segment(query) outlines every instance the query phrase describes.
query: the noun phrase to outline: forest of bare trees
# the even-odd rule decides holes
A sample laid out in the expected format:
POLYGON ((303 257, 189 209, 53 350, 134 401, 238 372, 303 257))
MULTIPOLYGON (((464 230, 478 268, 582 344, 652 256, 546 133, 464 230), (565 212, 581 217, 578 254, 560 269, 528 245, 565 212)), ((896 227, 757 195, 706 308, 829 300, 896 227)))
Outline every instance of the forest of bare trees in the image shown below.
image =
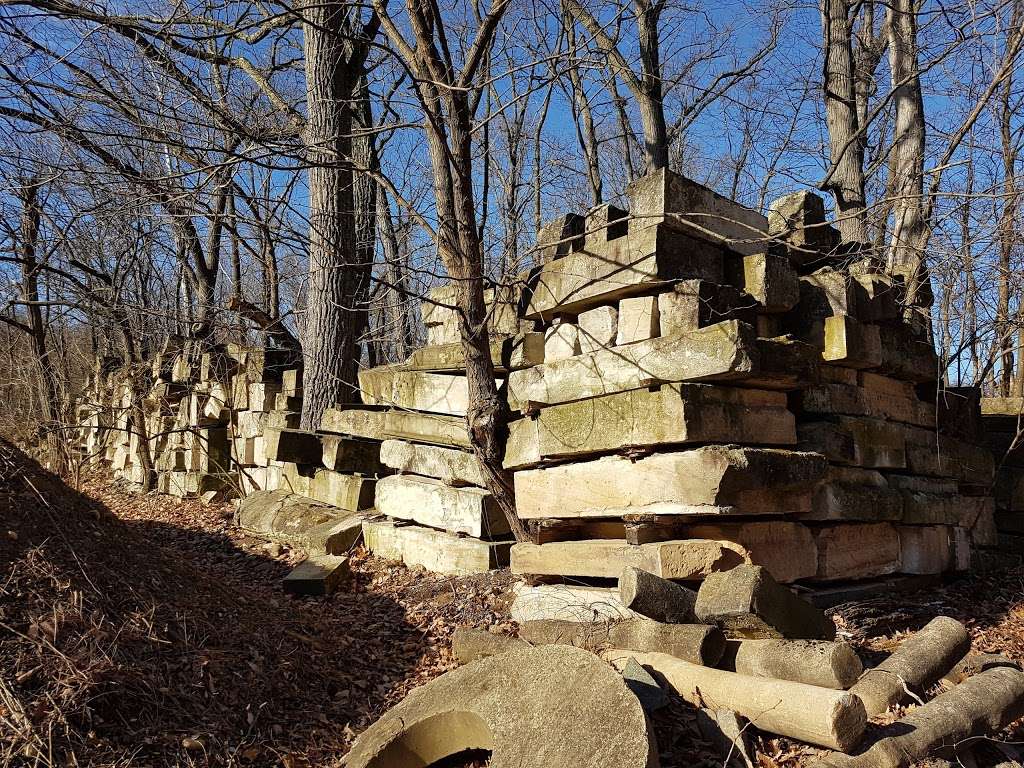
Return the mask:
POLYGON ((424 337, 417 307, 431 285, 454 279, 472 401, 469 420, 474 447, 497 497, 511 504, 497 437, 505 420, 488 345, 485 288, 513 285, 534 262, 536 230, 560 212, 620 201, 627 183, 646 172, 667 166, 759 211, 786 191, 810 188, 825 194, 845 248, 906 280, 908 310, 929 318, 949 385, 982 384, 990 393, 1024 394, 1021 207, 1024 88, 1019 70, 1024 44, 1024 2, 954 3, 821 0, 820 9, 775 2, 710 7, 659 0, 457 3, 328 0, 318 4, 0 0, 0 274, 4 275, 0 331, 0 429, 21 441, 47 444, 52 463, 61 464, 61 435, 74 421, 67 405, 98 357, 141 371, 168 333, 203 341, 247 341, 301 349, 306 364, 302 425, 315 425, 326 407, 357 399, 357 367, 399 361, 424 337))

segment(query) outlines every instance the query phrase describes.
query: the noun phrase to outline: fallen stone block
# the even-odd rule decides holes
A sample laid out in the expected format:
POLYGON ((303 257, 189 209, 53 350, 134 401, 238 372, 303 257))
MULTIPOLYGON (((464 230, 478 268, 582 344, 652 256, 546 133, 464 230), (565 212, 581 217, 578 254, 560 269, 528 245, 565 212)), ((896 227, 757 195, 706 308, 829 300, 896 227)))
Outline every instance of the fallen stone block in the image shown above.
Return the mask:
POLYGON ((461 626, 456 628, 452 636, 452 653, 459 664, 467 664, 480 659, 501 654, 513 650, 529 647, 527 642, 519 638, 504 634, 496 634, 484 629, 473 628, 461 626))
POLYGON ((330 409, 326 410, 321 422, 321 431, 381 441, 390 438, 467 448, 471 447, 465 418, 450 415, 419 413, 408 411, 384 409, 376 410, 356 408, 330 409))
POLYGON ((567 620, 536 620, 523 622, 520 627, 520 637, 534 645, 551 644, 568 644, 596 653, 608 648, 664 653, 697 664, 712 666, 721 658, 725 645, 725 638, 717 627, 692 624, 665 624, 647 619, 627 619, 620 621, 601 621, 589 623, 567 620))
POLYGON ((696 592, 635 566, 626 566, 619 575, 618 586, 620 600, 624 606, 646 617, 659 622, 678 624, 690 622, 695 619, 694 606, 696 599, 696 592))
POLYGON ((817 571, 817 550, 812 531, 806 526, 799 523, 781 520, 744 522, 705 522, 683 527, 686 537, 711 539, 735 542, 747 550, 751 563, 764 567, 777 582, 786 583, 813 577, 817 571))
POLYGON ((382 445, 379 441, 358 439, 340 435, 320 435, 321 455, 317 461, 329 470, 367 475, 371 475, 382 472, 383 466, 380 457, 382 445))
POLYGON ((346 580, 351 572, 348 557, 325 555, 312 556, 297 566, 281 580, 284 590, 292 594, 306 596, 325 596, 331 594, 346 580))
POLYGON ((830 753, 814 764, 814 768, 907 768, 937 749, 967 742, 973 737, 994 734, 1024 715, 1024 672, 1008 667, 997 667, 982 672, 909 712, 906 716, 885 728, 883 732, 889 734, 875 742, 865 751, 855 756, 830 753))
POLYGON ((723 668, 745 675, 786 680, 840 690, 848 689, 857 682, 863 670, 861 661, 852 647, 844 642, 812 640, 760 639, 728 640, 723 658, 723 668))
POLYGON ((657 296, 642 296, 621 299, 619 305, 616 344, 618 346, 652 339, 661 335, 659 301, 657 296))
POLYGON ((901 552, 901 572, 911 574, 937 574, 953 569, 953 543, 951 539, 951 528, 943 525, 897 525, 901 552))
POLYGON ((751 326, 732 320, 707 327, 660 337, 620 348, 600 349, 509 374, 509 399, 513 408, 519 408, 527 401, 548 404, 564 403, 638 388, 650 382, 700 381, 704 380, 725 381, 750 379, 756 374, 759 361, 755 333, 751 326))
POLYGON ((506 566, 511 542, 488 542, 468 537, 462 537, 442 531, 413 525, 399 525, 391 521, 368 521, 363 522, 363 534, 367 549, 379 557, 404 563, 408 567, 421 566, 432 572, 450 575, 466 575, 485 572, 506 566))
POLYGON ((826 463, 820 455, 772 449, 740 448, 727 446, 707 446, 684 451, 649 455, 634 462, 622 457, 606 457, 598 460, 516 472, 514 477, 518 515, 524 519, 551 517, 614 517, 626 514, 689 515, 709 514, 781 514, 808 510, 811 490, 825 475, 826 463))
POLYGON ((720 625, 729 636, 756 639, 784 638, 789 639, 834 639, 836 626, 822 612, 774 580, 762 566, 740 565, 728 571, 709 575, 700 586, 695 607, 696 616, 703 622, 720 625))
POLYGON ((699 706, 696 710, 697 725, 703 739, 714 745, 722 761, 723 768, 756 768, 755 755, 751 742, 751 734, 747 731, 748 721, 729 709, 710 709, 699 706))
POLYGON ((743 548, 729 542, 701 540, 688 540, 657 542, 640 545, 632 545, 621 539, 596 539, 592 540, 555 542, 540 545, 524 542, 516 543, 511 549, 511 571, 519 574, 617 578, 626 566, 633 565, 663 578, 687 580, 703 578, 714 571, 727 569, 745 561, 748 555, 743 548))
POLYGON ((616 649, 602 655, 615 665, 623 664, 630 656, 659 675, 686 701, 696 706, 703 706, 708 702, 730 710, 752 721, 759 730, 789 737, 819 746, 848 751, 860 743, 867 720, 862 702, 852 693, 786 681, 746 676, 693 664, 665 654, 653 653, 637 653, 616 649))
POLYGON ((768 243, 768 219, 760 214, 735 202, 692 180, 666 169, 660 169, 635 180, 626 188, 633 220, 631 226, 643 226, 664 225, 702 240, 718 244, 734 252, 746 255, 763 251, 768 243))
POLYGON ((376 487, 375 504, 378 512, 393 518, 412 521, 453 533, 464 533, 472 537, 493 539, 510 533, 508 522, 488 490, 472 487, 451 488, 438 479, 408 475, 393 475, 378 480, 376 487))
POLYGON ((544 460, 600 454, 630 448, 651 448, 697 442, 790 445, 796 442, 795 418, 787 408, 784 394, 761 390, 699 385, 672 384, 653 389, 640 389, 542 408, 535 416, 511 422, 504 461, 505 468, 516 469, 538 464, 544 460))
POLYGON ((344 515, 336 508, 306 497, 279 490, 253 492, 242 499, 234 517, 235 524, 248 532, 306 550, 311 553, 341 554, 347 552, 358 536, 362 518, 355 515, 344 515))
POLYGON ((324 469, 317 469, 309 486, 309 496, 314 499, 351 512, 369 509, 374 506, 374 497, 375 479, 324 469))
POLYGON ((320 437, 316 432, 293 430, 266 429, 264 433, 266 458, 270 460, 303 464, 318 464, 322 458, 323 448, 320 437))
POLYGON ((429 766, 444 758, 471 749, 488 750, 493 768, 563 768, 570 765, 580 768, 657 768, 657 753, 643 707, 617 672, 588 652, 567 646, 547 646, 512 651, 464 665, 414 690, 357 738, 346 758, 348 768, 379 768, 383 766, 429 766))
POLYGON ((900 555, 899 538, 894 526, 889 523, 852 523, 827 526, 814 531, 818 552, 818 571, 815 577, 820 580, 848 580, 870 578, 891 574, 900 570, 900 555))
POLYGON ((969 633, 961 623, 949 617, 938 616, 919 631, 905 640, 886 660, 866 672, 850 690, 863 701, 868 715, 872 717, 909 698, 908 690, 920 693, 950 670, 970 649, 971 641, 969 633))
POLYGON ((599 306, 578 315, 578 331, 581 353, 590 353, 598 350, 611 348, 615 345, 618 331, 618 306, 599 306))
POLYGON ((633 618, 642 618, 638 614, 625 607, 619 597, 618 590, 613 588, 574 586, 559 584, 544 584, 533 586, 518 583, 513 590, 515 595, 510 611, 511 618, 521 625, 528 621, 551 619, 584 622, 633 618))
POLYGON ((400 472, 436 478, 451 486, 485 486, 485 478, 475 455, 465 451, 438 446, 419 444, 398 440, 385 440, 380 446, 380 460, 384 465, 400 472))

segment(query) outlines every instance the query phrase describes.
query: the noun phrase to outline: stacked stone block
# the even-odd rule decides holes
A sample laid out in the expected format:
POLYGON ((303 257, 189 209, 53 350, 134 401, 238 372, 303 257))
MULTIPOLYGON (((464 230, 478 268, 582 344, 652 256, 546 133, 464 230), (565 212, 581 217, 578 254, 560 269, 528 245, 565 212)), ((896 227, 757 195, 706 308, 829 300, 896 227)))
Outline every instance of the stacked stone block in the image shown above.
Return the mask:
POLYGON ((740 559, 763 565, 781 582, 858 580, 897 574, 935 574, 969 567, 970 549, 993 543, 993 503, 986 491, 994 469, 990 452, 943 424, 946 413, 935 409, 937 362, 925 322, 902 305, 902 287, 851 248, 840 249, 819 197, 801 192, 776 200, 765 218, 681 177, 663 170, 631 185, 629 213, 606 206, 551 222, 539 235, 543 264, 534 272, 522 315, 546 335, 545 363, 509 374, 509 404, 523 415, 511 424, 504 465, 514 473, 518 515, 529 523, 534 541, 512 547, 512 571, 533 577, 606 578, 630 563, 672 579, 697 580, 740 559))
POLYGON ((985 397, 980 400, 984 439, 996 458, 997 468, 994 493, 997 508, 996 517, 999 548, 1005 552, 1019 555, 1024 554, 1024 397, 985 397))

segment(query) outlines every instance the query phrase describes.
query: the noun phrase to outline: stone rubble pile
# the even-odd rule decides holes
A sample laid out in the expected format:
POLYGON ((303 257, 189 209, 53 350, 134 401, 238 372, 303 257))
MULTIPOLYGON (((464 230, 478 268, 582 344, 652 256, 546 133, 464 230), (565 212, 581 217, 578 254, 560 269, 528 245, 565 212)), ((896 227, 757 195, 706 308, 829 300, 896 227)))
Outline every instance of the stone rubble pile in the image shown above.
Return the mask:
MULTIPOLYGON (((585 215, 566 215, 546 226, 539 236, 545 263, 534 273, 522 316, 545 334, 545 363, 509 374, 508 400, 523 416, 512 424, 504 463, 514 474, 518 515, 531 523, 535 541, 512 547, 512 571, 537 578, 610 579, 629 564, 674 580, 698 580, 743 560, 764 566, 779 582, 828 582, 968 569, 972 548, 995 545, 991 453, 971 442, 979 414, 936 410, 937 359, 924 322, 901 306, 901 287, 853 250, 837 248, 837 234, 825 223, 823 202, 811 193, 795 193, 774 202, 767 219, 671 172, 661 171, 631 185, 629 212, 602 205, 585 215)), ((523 596, 543 595, 543 584, 523 596)))
MULTIPOLYGON (((514 286, 495 287, 486 294, 498 383, 513 412, 503 463, 513 475, 517 511, 532 540, 515 544, 470 450, 465 417, 469 399, 453 284, 434 288, 421 306, 429 344, 402 363, 360 371, 361 404, 327 409, 317 432, 298 430, 302 391, 301 361, 294 351, 224 345, 201 348, 172 339, 154 360, 145 405, 149 446, 160 490, 185 496, 278 489, 365 517, 365 542, 376 554, 445 573, 470 573, 508 564, 534 586, 520 585, 519 611, 529 615, 528 599, 547 606, 550 582, 570 580, 579 585, 572 607, 628 616, 603 583, 631 565, 672 580, 696 581, 741 563, 761 564, 778 582, 834 583, 904 575, 929 576, 970 568, 972 551, 996 545, 992 453, 981 442, 980 401, 975 391, 953 401, 938 390, 938 365, 926 318, 902 304, 902 286, 856 249, 839 243, 818 196, 802 191, 776 200, 767 218, 664 169, 638 180, 628 189, 629 211, 606 205, 551 221, 538 235, 539 265, 514 286)), ((99 369, 80 405, 82 449, 111 463, 117 474, 138 481, 143 477, 127 377, 99 369)))

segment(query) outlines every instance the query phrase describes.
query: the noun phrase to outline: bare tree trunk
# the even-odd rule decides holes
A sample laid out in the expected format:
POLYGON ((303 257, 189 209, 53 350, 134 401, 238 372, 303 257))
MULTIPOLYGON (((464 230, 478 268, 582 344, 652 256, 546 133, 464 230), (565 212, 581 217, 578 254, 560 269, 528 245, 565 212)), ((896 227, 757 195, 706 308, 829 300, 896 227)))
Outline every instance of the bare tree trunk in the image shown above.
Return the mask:
POLYGON ((924 179, 925 123, 917 54, 917 0, 893 0, 890 6, 888 27, 890 70, 894 95, 895 115, 891 170, 893 180, 893 223, 887 260, 888 269, 894 274, 902 275, 906 283, 907 304, 912 307, 926 307, 932 304, 932 294, 925 261, 924 248, 929 236, 924 214, 924 179))
POLYGON ((25 303, 28 320, 26 330, 30 339, 37 366, 42 393, 42 402, 44 421, 42 428, 46 440, 48 458, 52 470, 59 474, 64 472, 68 464, 62 431, 64 421, 56 372, 50 357, 47 342, 47 327, 42 313, 38 279, 40 268, 37 258, 37 251, 42 213, 42 207, 39 197, 41 183, 35 179, 29 179, 23 182, 18 192, 22 206, 19 258, 22 276, 22 298, 25 303))
POLYGON ((347 4, 339 0, 304 5, 304 43, 308 117, 305 132, 309 173, 309 274, 303 342, 304 364, 304 392, 301 423, 303 429, 316 429, 326 408, 357 400, 357 340, 363 324, 360 287, 365 285, 367 266, 359 263, 354 217, 355 199, 352 163, 352 99, 362 68, 352 66, 346 54, 347 4))
MULTIPOLYGON (((1011 259, 1018 236, 1015 225, 1017 209, 1016 169, 1018 150, 1013 128, 1014 111, 1011 101, 1013 94, 1013 75, 1009 74, 1002 88, 997 107, 998 112, 1003 166, 1003 206, 998 225, 999 239, 999 277, 996 328, 1002 352, 1000 379, 1001 395, 1010 396, 1012 384, 1014 391, 1019 391, 1022 387, 1020 374, 1014 376, 1014 347, 1019 330, 1013 328, 1010 322, 1010 301, 1012 272, 1011 259)), ((1021 320, 1021 310, 1017 311, 1017 321, 1021 320)))
POLYGON ((603 201, 602 179, 599 160, 598 145, 592 112, 582 79, 575 49, 576 45, 575 24, 567 13, 564 22, 568 39, 569 61, 567 65, 569 78, 572 89, 571 107, 578 140, 585 158, 593 205, 600 205, 603 201))
POLYGON ((862 142, 858 134, 859 126, 855 85, 855 75, 852 48, 852 27, 849 15, 848 0, 821 0, 821 11, 824 53, 823 83, 827 125, 830 139, 831 173, 824 185, 834 197, 836 209, 836 225, 844 241, 864 242, 868 240, 865 219, 866 208, 862 142))

